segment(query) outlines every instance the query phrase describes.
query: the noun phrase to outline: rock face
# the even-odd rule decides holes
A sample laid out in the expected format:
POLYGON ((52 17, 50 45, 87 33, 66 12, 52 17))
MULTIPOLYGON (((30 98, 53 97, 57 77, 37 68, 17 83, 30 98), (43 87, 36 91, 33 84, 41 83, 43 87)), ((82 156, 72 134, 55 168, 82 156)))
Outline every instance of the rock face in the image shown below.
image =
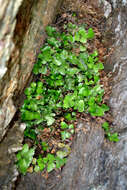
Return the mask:
POLYGON ((31 189, 36 190, 44 190, 42 189, 51 190, 127 190, 127 37, 126 33, 127 23, 127 1, 111 0, 107 1, 101 0, 101 4, 106 12, 105 6, 109 7, 109 13, 104 13, 107 19, 105 31, 112 33, 109 42, 109 48, 113 48, 113 53, 108 57, 107 62, 105 66, 113 72, 114 78, 112 82, 113 89, 112 90, 112 94, 109 102, 112 112, 114 119, 114 129, 112 130, 119 132, 119 136, 120 140, 118 143, 114 143, 106 142, 104 138, 103 130, 98 126, 94 123, 86 124, 88 123, 83 123, 79 124, 80 131, 77 136, 70 156, 67 163, 62 172, 61 179, 56 181, 54 178, 50 180, 45 180, 38 174, 29 174, 21 179, 21 183, 17 186, 17 190, 22 190, 20 189, 29 190, 31 189), (38 179, 39 181, 35 180, 38 179))
POLYGON ((14 116, 16 111, 16 107, 18 100, 18 98, 26 84, 31 74, 31 70, 32 70, 34 62, 35 62, 36 54, 42 44, 44 40, 44 30, 45 26, 52 22, 54 16, 58 7, 62 0, 35 0, 37 1, 31 0, 1 0, 0 3, 1 10, 0 13, 0 140, 2 139, 6 132, 8 128, 10 122, 14 116))
POLYGON ((16 122, 12 122, 11 128, 7 134, 6 133, 18 107, 19 96, 27 83, 31 73, 36 57, 36 55, 45 38, 44 30, 46 25, 50 24, 53 20, 53 19, 62 0, 11 0, 1 0, 0 3, 0 67, 0 142, 1 140, 0 149, 0 190, 12 190, 12 180, 13 182, 17 179, 18 172, 15 165, 15 155, 14 153, 21 149, 23 137, 24 124, 20 125, 16 122))

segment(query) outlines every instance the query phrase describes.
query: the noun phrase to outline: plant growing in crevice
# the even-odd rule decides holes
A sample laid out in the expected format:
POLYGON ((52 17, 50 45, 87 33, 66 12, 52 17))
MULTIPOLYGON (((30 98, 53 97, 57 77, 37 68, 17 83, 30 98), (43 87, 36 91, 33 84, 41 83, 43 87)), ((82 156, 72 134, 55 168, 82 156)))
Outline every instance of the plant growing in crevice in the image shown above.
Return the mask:
MULTIPOLYGON (((20 159, 25 159, 21 157, 18 159, 17 164, 21 173, 25 174, 27 169, 31 164, 36 172, 46 170, 49 172, 56 168, 62 167, 66 162, 66 157, 69 155, 64 151, 60 150, 60 146, 56 146, 53 150, 51 142, 46 143, 44 133, 49 131, 55 135, 60 140, 57 140, 66 146, 68 141, 74 134, 74 122, 76 119, 76 113, 81 113, 83 112, 88 113, 92 116, 102 116, 110 109, 107 105, 102 103, 104 92, 103 87, 100 83, 100 70, 103 70, 104 66, 98 59, 98 53, 95 49, 92 54, 87 51, 88 41, 94 38, 94 32, 92 28, 88 29, 88 31, 82 26, 78 26, 70 23, 64 26, 64 32, 60 33, 56 28, 49 26, 46 29, 47 35, 47 39, 38 56, 37 62, 34 66, 33 71, 34 74, 39 76, 40 80, 31 83, 29 87, 25 89, 26 98, 22 107, 21 108, 21 119, 25 122, 27 126, 24 134, 26 138, 30 138, 33 142, 39 148, 42 153, 38 156, 35 154, 33 159, 37 161, 33 164, 31 160, 33 156, 31 158, 29 164, 27 163, 25 169, 21 169, 20 159), (62 118, 61 123, 58 118, 62 118)), ((116 141, 113 133, 113 137, 108 131, 107 135, 109 140, 116 141)), ((54 137, 49 136, 50 141, 54 137)), ((107 129, 103 124, 103 128, 107 129)))

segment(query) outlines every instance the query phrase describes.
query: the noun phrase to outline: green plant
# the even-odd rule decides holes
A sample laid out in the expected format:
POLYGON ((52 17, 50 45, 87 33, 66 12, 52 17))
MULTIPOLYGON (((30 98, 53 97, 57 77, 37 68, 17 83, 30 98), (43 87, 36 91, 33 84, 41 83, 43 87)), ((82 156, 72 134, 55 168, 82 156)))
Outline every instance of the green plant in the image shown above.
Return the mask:
POLYGON ((116 133, 111 134, 110 132, 109 123, 108 122, 104 122, 102 125, 102 129, 103 127, 106 132, 106 135, 109 140, 114 142, 118 142, 119 141, 118 134, 116 133))
MULTIPOLYGON (((74 126, 72 123, 76 118, 76 112, 83 112, 91 114, 91 116, 102 116, 110 109, 107 105, 102 103, 104 92, 103 86, 100 83, 100 70, 103 70, 104 66, 98 59, 98 53, 96 49, 93 53, 89 53, 87 49, 88 41, 94 39, 94 32, 92 28, 86 30, 84 26, 79 26, 69 23, 63 27, 65 32, 60 33, 56 28, 49 26, 46 28, 47 36, 46 42, 40 51, 37 62, 34 66, 33 71, 34 74, 39 76, 40 80, 31 83, 29 87, 25 89, 26 98, 21 108, 21 120, 26 123, 26 128, 24 134, 26 138, 30 138, 37 147, 44 152, 44 155, 40 155, 38 159, 36 157, 36 165, 34 162, 34 172, 46 170, 49 172, 56 168, 62 167, 66 162, 66 151, 60 150, 58 146, 54 151, 54 155, 48 152, 52 150, 52 146, 46 143, 51 140, 50 134, 48 141, 42 141, 43 137, 48 136, 48 131, 53 132, 51 131, 57 130, 54 134, 58 137, 58 142, 66 143, 74 133, 74 126), (60 122, 59 121, 60 116, 64 117, 64 121, 60 122)), ((17 153, 18 166, 21 173, 25 174, 27 169, 30 165, 32 160, 34 149, 28 149, 27 145, 24 145, 28 151, 32 152, 29 158, 29 162, 27 162, 26 156, 20 156, 21 152, 17 153)), ((110 135, 108 128, 110 127, 103 123, 103 127, 105 130, 109 140, 117 141, 116 134, 110 135)))
POLYGON ((25 175, 27 171, 27 170, 30 165, 32 161, 35 150, 34 152, 34 148, 30 148, 29 150, 28 144, 24 144, 22 150, 18 152, 17 156, 16 154, 17 160, 17 165, 20 172, 25 175))
POLYGON ((66 155, 61 158, 59 156, 55 156, 51 154, 48 153, 47 156, 42 158, 40 155, 38 159, 37 160, 37 164, 39 164, 35 166, 35 171, 37 170, 38 172, 37 168, 39 168, 40 171, 43 171, 46 167, 47 172, 51 172, 54 168, 61 168, 66 162, 66 158, 63 158, 67 156, 66 155))

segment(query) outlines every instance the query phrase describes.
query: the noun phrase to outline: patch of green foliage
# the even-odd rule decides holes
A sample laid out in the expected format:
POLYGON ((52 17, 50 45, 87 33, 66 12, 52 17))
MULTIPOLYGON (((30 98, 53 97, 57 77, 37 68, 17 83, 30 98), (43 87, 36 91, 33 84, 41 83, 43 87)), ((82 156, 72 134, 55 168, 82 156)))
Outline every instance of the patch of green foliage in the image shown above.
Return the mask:
MULTIPOLYGON (((56 28, 49 26, 46 29, 47 35, 47 39, 45 45, 41 49, 37 62, 34 66, 33 73, 40 76, 40 80, 36 82, 32 82, 29 87, 25 89, 26 98, 23 105, 21 109, 21 119, 26 123, 27 127, 24 134, 26 138, 27 137, 33 140, 36 144, 40 143, 37 138, 37 135, 43 130, 43 126, 51 127, 55 122, 55 118, 63 114, 63 109, 65 114, 64 116, 67 122, 60 122, 61 135, 61 139, 63 142, 67 139, 71 137, 74 132, 74 128, 73 124, 69 124, 67 123, 76 119, 76 112, 83 112, 91 114, 91 116, 103 116, 105 112, 109 110, 109 108, 106 104, 102 104, 102 99, 104 94, 104 90, 100 84, 99 71, 104 68, 103 64, 98 60, 98 51, 94 51, 90 55, 87 50, 87 46, 88 40, 94 39, 94 32, 92 28, 88 30, 85 29, 84 26, 78 26, 71 23, 64 26, 65 32, 59 33, 56 28), (74 50, 78 50, 78 53, 74 50)), ((66 158, 61 154, 65 154, 60 152, 56 156, 51 154, 43 157, 40 155, 34 167, 34 171, 42 171, 45 169, 49 172, 55 168, 59 168, 66 163, 66 158)), ((22 151, 17 154, 17 164, 21 173, 25 174, 27 169, 32 162, 34 151, 33 149, 29 149, 27 145, 24 145, 22 151), (28 157, 28 161, 26 154, 22 153, 25 148, 27 152, 31 151, 32 152, 28 157)), ((41 144, 43 152, 48 149, 48 145, 46 142, 42 142, 41 144)), ((116 141, 114 136, 107 134, 109 140, 116 141)), ((103 128, 107 129, 103 124, 103 128)))
POLYGON ((27 170, 30 165, 32 161, 33 157, 35 151, 34 148, 30 148, 29 150, 28 144, 24 144, 22 150, 18 152, 17 156, 16 154, 17 160, 17 165, 19 169, 20 172, 25 175, 27 171, 27 170))
POLYGON ((104 122, 102 126, 103 129, 105 130, 107 138, 111 141, 116 142, 118 142, 119 141, 118 134, 116 133, 111 134, 110 132, 109 123, 108 122, 104 122))

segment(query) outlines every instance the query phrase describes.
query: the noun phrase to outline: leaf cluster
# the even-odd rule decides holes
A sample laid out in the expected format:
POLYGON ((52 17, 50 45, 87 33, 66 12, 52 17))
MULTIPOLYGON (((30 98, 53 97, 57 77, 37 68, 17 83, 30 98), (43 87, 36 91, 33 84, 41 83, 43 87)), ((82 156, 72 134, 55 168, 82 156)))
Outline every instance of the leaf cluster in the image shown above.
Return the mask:
POLYGON ((118 135, 118 133, 115 133, 111 134, 110 132, 109 123, 108 122, 104 122, 102 125, 102 128, 105 130, 107 138, 111 141, 116 142, 120 141, 119 140, 118 135))
POLYGON ((16 154, 17 160, 17 165, 19 169, 20 173, 24 174, 25 175, 27 171, 27 170, 31 163, 34 155, 35 150, 33 149, 35 148, 30 148, 29 150, 28 144, 24 144, 22 150, 18 152, 17 156, 16 154))
MULTIPOLYGON (((45 154, 40 156, 33 165, 34 165, 34 172, 46 170, 49 172, 56 168, 62 167, 66 162, 66 158, 67 154, 66 151, 58 150, 55 155, 48 153, 49 147, 47 143, 38 141, 38 137, 42 132, 45 127, 52 128, 56 121, 61 116, 63 116, 65 120, 60 123, 60 135, 61 141, 65 143, 74 133, 74 126, 72 123, 76 118, 76 112, 83 112, 91 114, 91 116, 102 116, 110 109, 107 105, 102 103, 104 92, 103 86, 100 85, 100 72, 104 67, 102 63, 98 59, 98 52, 94 50, 92 54, 87 51, 88 41, 94 38, 94 32, 92 28, 86 30, 84 26, 78 26, 71 23, 64 26, 65 31, 61 33, 56 28, 49 26, 46 29, 47 35, 47 39, 44 45, 40 50, 37 62, 34 66, 33 73, 41 79, 31 83, 29 87, 25 89, 26 98, 21 108, 21 119, 26 123, 27 127, 24 133, 25 137, 32 139, 34 143, 40 146, 45 154)), ((32 161, 34 153, 34 149, 29 150, 28 145, 24 144, 22 151, 17 154, 17 164, 21 173, 25 174, 32 161), (28 154, 28 157, 25 155, 28 154)), ((109 139, 115 141, 115 134, 113 137, 108 131, 107 135, 109 139)))

